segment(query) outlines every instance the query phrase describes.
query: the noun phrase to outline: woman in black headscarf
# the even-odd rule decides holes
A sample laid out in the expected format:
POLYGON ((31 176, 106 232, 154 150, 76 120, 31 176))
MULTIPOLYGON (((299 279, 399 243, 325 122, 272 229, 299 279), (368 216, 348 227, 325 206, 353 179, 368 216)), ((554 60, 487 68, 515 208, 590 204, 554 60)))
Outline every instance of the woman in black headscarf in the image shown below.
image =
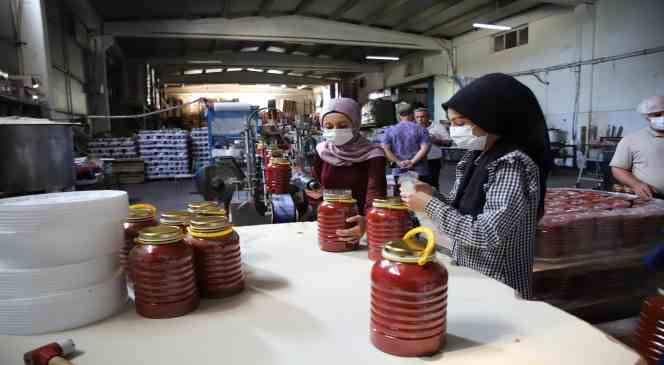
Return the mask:
POLYGON ((422 182, 415 186, 415 192, 403 193, 402 197, 413 211, 427 213, 443 233, 450 236, 453 242, 452 255, 458 264, 477 270, 514 288, 526 299, 532 296, 531 284, 536 224, 542 216, 547 179, 552 163, 546 124, 542 111, 532 91, 513 77, 503 74, 489 74, 478 79, 460 90, 443 106, 451 123, 450 135, 457 145, 468 150, 457 166, 455 185, 447 197, 422 182))

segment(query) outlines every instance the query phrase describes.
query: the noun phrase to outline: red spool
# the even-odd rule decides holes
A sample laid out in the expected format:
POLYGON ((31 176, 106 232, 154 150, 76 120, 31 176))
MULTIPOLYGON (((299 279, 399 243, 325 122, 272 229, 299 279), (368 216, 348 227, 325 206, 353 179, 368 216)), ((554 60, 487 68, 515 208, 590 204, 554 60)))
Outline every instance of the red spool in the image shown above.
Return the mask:
MULTIPOLYGON (((446 343, 446 325, 448 273, 444 266, 435 261, 433 253, 433 238, 431 233, 431 241, 425 250, 408 241, 407 234, 402 241, 391 241, 386 244, 382 253, 384 259, 375 263, 372 269, 372 274, 370 335, 373 345, 384 352, 399 356, 412 357, 430 355, 439 351, 446 343)), ((408 233, 425 231, 418 227, 408 233)))
POLYGON ((374 261, 382 259, 382 249, 385 243, 391 241, 400 240, 408 231, 411 227, 410 215, 407 207, 399 198, 394 199, 374 199, 372 206, 368 211, 366 217, 366 224, 368 247, 368 257, 374 261))
POLYGON ((147 318, 170 318, 184 315, 196 309, 199 304, 199 298, 194 267, 194 256, 192 248, 185 244, 183 240, 183 234, 179 228, 171 226, 156 226, 141 230, 136 241, 137 245, 131 250, 129 258, 130 270, 134 280, 135 300, 137 313, 147 318))
POLYGON ((284 159, 272 158, 267 168, 266 173, 266 181, 269 193, 278 194, 287 194, 290 188, 291 170, 290 163, 284 159))
POLYGON ((358 214, 357 204, 356 200, 352 198, 350 190, 343 190, 339 191, 333 190, 326 190, 324 193, 324 200, 319 206, 317 212, 318 238, 320 248, 324 251, 337 252, 351 251, 357 249, 359 245, 359 239, 354 242, 348 242, 340 240, 336 233, 336 230, 352 228, 355 223, 348 223, 347 219, 358 214))
POLYGON ((664 353, 664 296, 660 289, 660 294, 647 298, 644 302, 640 316, 637 330, 635 332, 635 341, 636 347, 641 356, 646 360, 649 365, 656 365, 664 353))
POLYGON ((242 268, 240 245, 239 237, 225 217, 217 216, 199 216, 191 219, 188 235, 185 240, 194 250, 197 283, 202 297, 211 298, 223 298, 241 292, 244 288, 244 281, 245 277, 242 268))

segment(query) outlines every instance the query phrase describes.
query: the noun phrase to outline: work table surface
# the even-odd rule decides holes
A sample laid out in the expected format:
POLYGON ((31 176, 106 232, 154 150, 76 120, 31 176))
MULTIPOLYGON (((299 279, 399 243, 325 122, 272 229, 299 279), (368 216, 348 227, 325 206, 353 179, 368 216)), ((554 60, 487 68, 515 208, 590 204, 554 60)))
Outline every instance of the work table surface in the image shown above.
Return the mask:
POLYGON ((545 303, 516 299, 513 289, 468 269, 450 265, 448 260, 442 259, 449 271, 448 324, 448 343, 441 353, 431 357, 403 358, 388 355, 374 348, 369 339, 370 273, 372 265, 365 250, 347 253, 326 253, 318 249, 315 223, 293 223, 289 224, 238 227, 247 274, 247 290, 235 297, 218 300, 202 300, 200 308, 189 315, 171 319, 148 319, 138 316, 130 303, 124 312, 91 325, 63 332, 32 336, 0 336, 0 365, 22 364, 22 353, 52 341, 72 338, 81 352, 71 361, 78 365, 154 364, 164 365, 213 364, 317 364, 349 365, 354 364, 529 364, 635 364, 639 360, 636 354, 590 325, 545 303))

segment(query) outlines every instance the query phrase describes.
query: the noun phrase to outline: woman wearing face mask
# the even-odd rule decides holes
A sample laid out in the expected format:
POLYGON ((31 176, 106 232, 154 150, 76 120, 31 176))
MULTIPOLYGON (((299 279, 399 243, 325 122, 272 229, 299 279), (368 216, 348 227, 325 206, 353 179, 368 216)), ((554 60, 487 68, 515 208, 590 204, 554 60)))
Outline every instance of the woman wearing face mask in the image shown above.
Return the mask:
POLYGON ((512 77, 504 74, 491 74, 480 78, 463 88, 443 105, 451 123, 450 136, 459 147, 469 149, 457 166, 455 185, 449 195, 442 195, 426 184, 420 183, 415 186, 416 192, 401 194, 411 210, 426 213, 453 242, 452 256, 459 265, 469 267, 511 286, 526 300, 532 296, 531 284, 536 224, 542 216, 547 177, 552 163, 546 124, 541 108, 531 90, 512 77))
MULTIPOLYGON (((349 98, 331 99, 321 114, 321 126, 323 131, 324 141, 316 146, 317 155, 314 160, 312 175, 320 182, 323 189, 349 189, 358 203, 359 216, 351 217, 348 221, 352 223, 357 223, 352 229, 340 230, 336 233, 345 240, 355 241, 363 235, 365 230, 364 213, 371 205, 373 199, 384 197, 386 193, 386 179, 385 175, 386 159, 382 148, 378 145, 372 143, 358 133, 361 120, 361 109, 358 103, 349 98)), ((307 197, 318 201, 322 195, 322 190, 305 190, 307 197)))

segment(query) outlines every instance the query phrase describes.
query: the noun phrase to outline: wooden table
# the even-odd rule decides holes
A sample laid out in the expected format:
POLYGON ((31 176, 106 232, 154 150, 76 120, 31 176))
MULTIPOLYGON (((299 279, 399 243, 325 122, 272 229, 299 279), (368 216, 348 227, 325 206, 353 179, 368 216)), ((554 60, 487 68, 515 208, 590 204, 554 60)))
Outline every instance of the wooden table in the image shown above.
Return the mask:
POLYGON ((288 224, 239 227, 249 286, 243 294, 225 300, 204 300, 196 312, 180 318, 157 320, 140 318, 129 304, 124 312, 95 324, 73 330, 37 336, 0 336, 0 365, 22 364, 22 353, 53 340, 72 338, 82 352, 72 360, 77 365, 157 364, 161 365, 216 364, 317 364, 349 365, 354 364, 529 364, 636 364, 638 355, 588 324, 548 304, 517 299, 512 289, 469 269, 447 265, 450 272, 448 318, 448 345, 440 354, 425 358, 400 358, 383 353, 373 347, 369 340, 369 296, 371 263, 365 250, 348 253, 326 253, 318 250, 315 223, 293 223, 288 224))

